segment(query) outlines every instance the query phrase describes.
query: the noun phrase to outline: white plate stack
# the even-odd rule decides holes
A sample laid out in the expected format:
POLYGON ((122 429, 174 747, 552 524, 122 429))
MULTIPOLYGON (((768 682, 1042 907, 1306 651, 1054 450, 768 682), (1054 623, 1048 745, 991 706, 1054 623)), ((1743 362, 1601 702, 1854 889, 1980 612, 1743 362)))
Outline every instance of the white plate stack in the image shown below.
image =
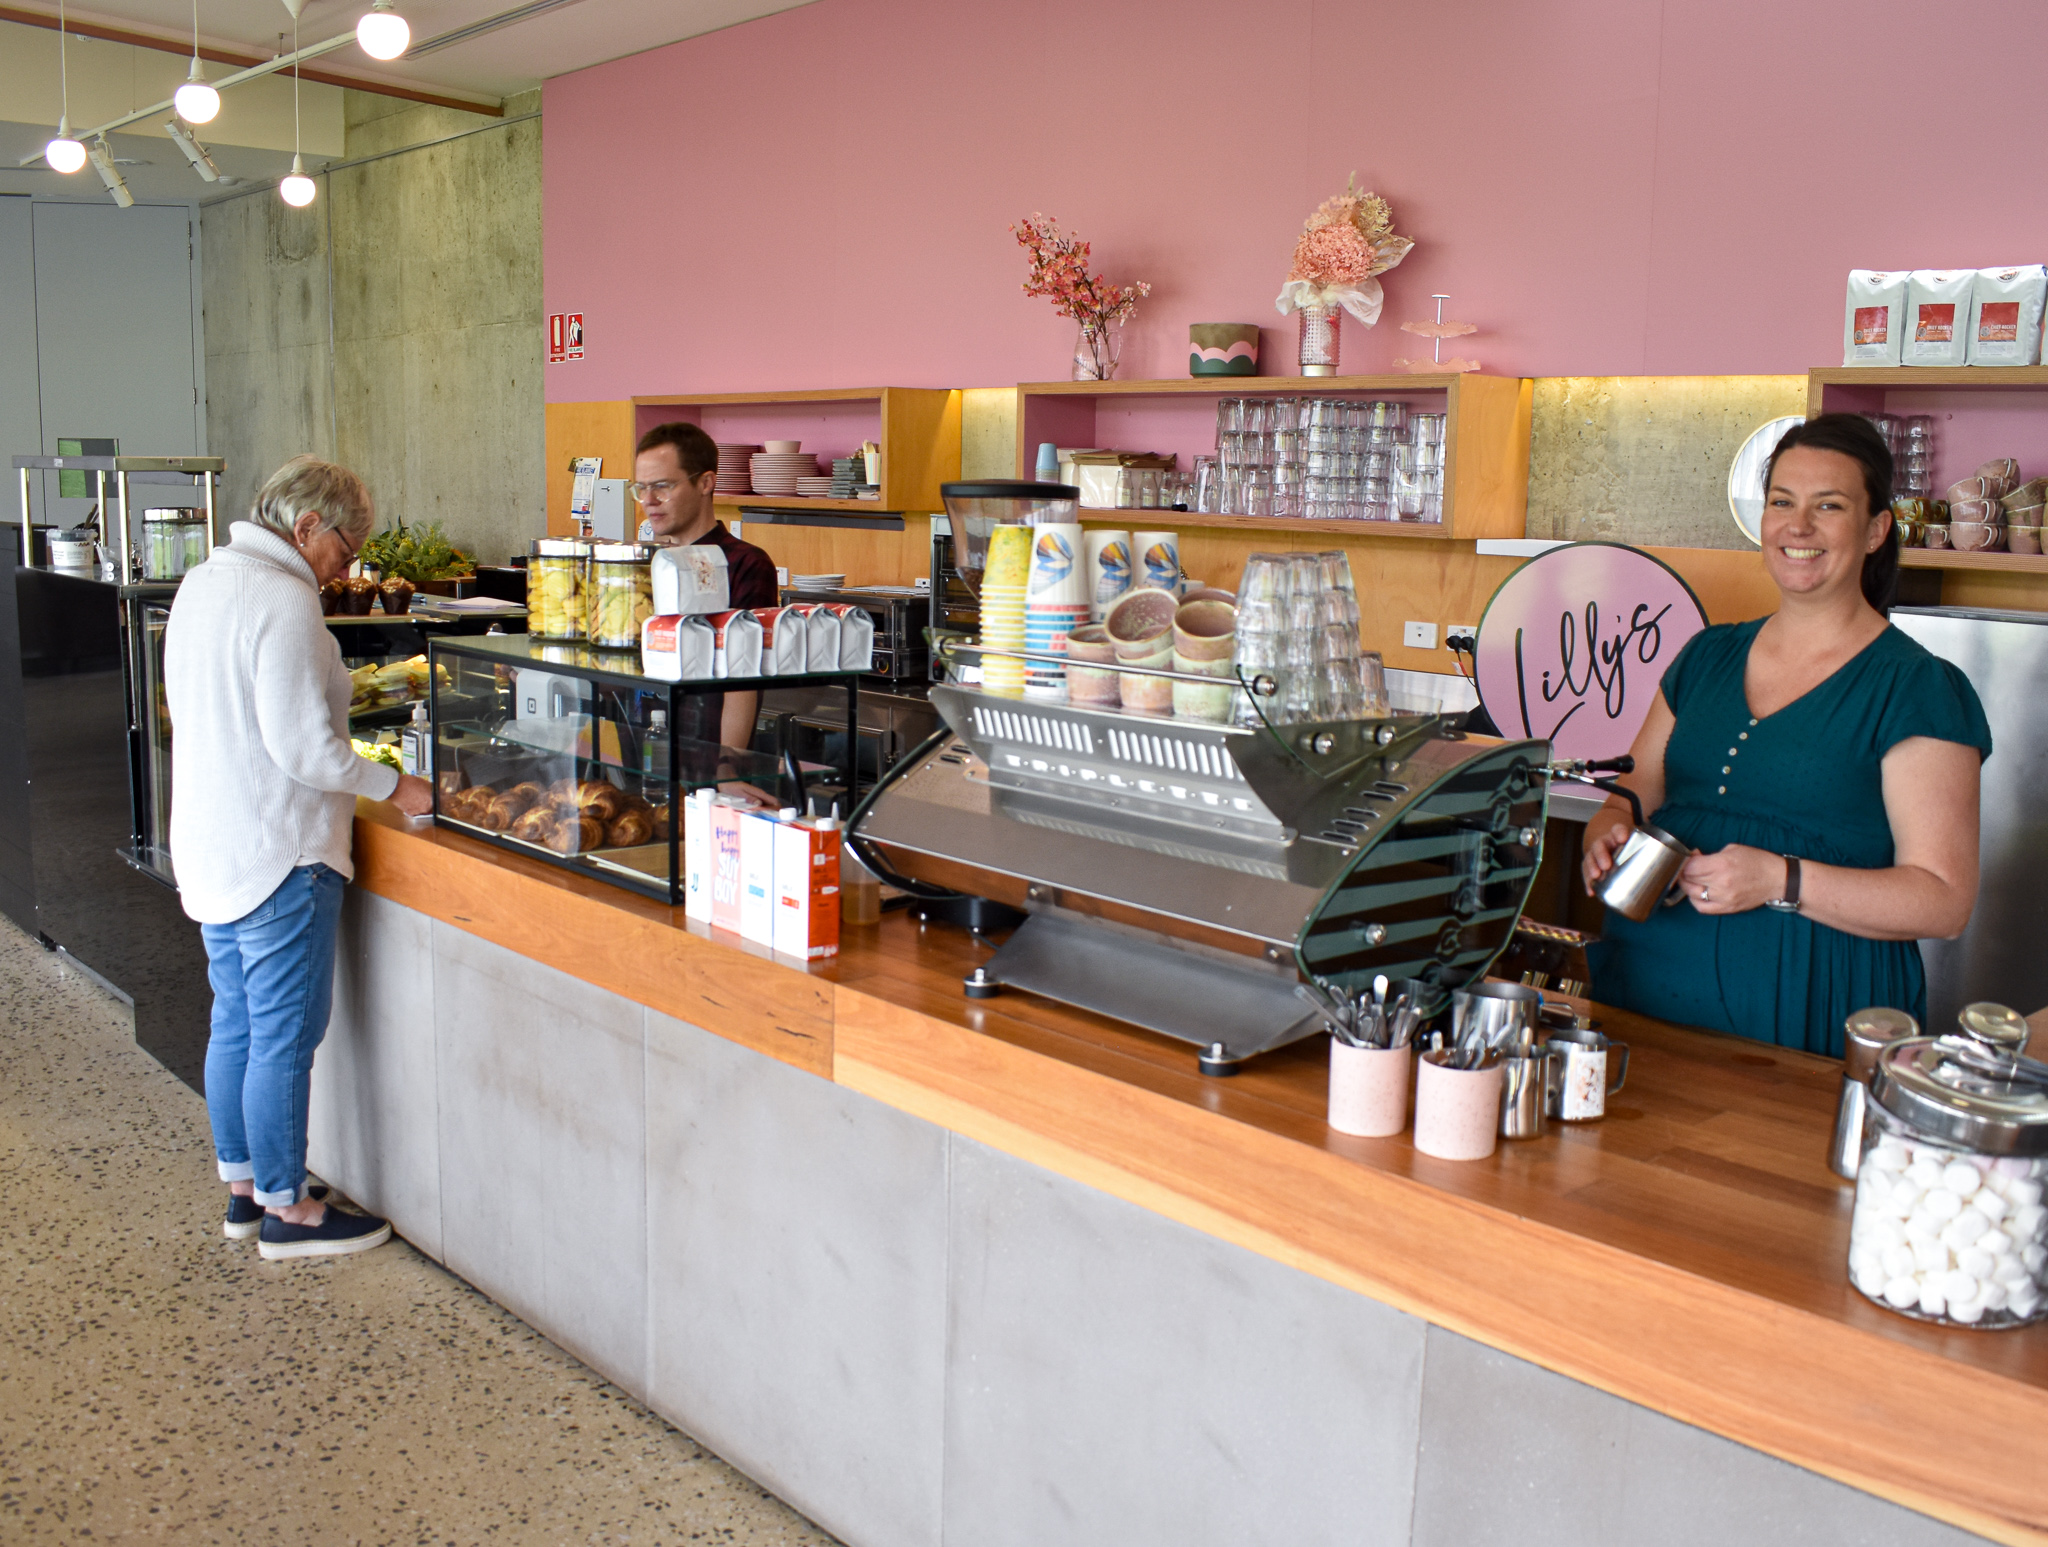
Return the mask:
POLYGON ((829 475, 801 475, 797 478, 795 492, 800 496, 822 498, 833 497, 834 478, 829 475))
POLYGON ((814 593, 834 591, 844 588, 846 576, 842 573, 818 575, 791 575, 790 580, 792 588, 802 593, 814 593))
POLYGON ((797 485, 799 477, 813 477, 819 473, 816 455, 800 452, 780 453, 760 452, 749 457, 753 491, 758 494, 788 496, 798 493, 797 485))
POLYGON ((761 449, 759 444, 717 443, 718 463, 715 492, 719 494, 743 494, 751 492, 749 457, 761 449))

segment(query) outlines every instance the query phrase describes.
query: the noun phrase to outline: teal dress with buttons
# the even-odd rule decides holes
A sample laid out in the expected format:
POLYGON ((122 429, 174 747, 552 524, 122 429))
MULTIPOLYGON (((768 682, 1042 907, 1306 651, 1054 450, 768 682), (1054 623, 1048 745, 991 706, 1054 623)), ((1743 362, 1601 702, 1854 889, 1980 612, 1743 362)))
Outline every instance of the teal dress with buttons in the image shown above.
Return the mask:
MULTIPOLYGON (((1891 626, 1825 681, 1786 707, 1760 719, 1750 714, 1744 684, 1748 652, 1764 620, 1708 628, 1686 644, 1661 681, 1675 722, 1664 757, 1665 802, 1649 819, 1694 849, 1709 853, 1737 843, 1828 865, 1880 870, 1894 864, 1893 838, 1883 800, 1880 761, 1902 739, 1928 737, 1992 751, 1989 727, 1974 688, 1958 669, 1891 626)), ((1844 1020, 1857 1009, 1883 1005, 1906 1010, 1925 1023, 1925 979, 1916 943, 1866 939, 1767 906, 1732 915, 1704 915, 1682 900, 1638 924, 1610 911, 1602 941, 1589 949, 1595 998, 1621 1008, 1812 1052, 1841 1056, 1844 1020)))

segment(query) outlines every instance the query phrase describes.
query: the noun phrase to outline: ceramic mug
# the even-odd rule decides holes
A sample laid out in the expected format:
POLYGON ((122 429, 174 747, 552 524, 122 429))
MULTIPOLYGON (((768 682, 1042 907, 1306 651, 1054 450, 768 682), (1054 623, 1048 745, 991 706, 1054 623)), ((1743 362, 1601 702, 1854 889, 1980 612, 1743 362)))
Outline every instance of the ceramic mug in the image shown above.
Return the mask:
POLYGON ((1114 647, 1102 625, 1090 624, 1075 629, 1068 635, 1067 658, 1067 682, 1070 703, 1114 708, 1120 700, 1118 674, 1109 670, 1096 669, 1088 663, 1113 663, 1116 659, 1114 647))
POLYGON ((1327 1125, 1339 1132, 1362 1137, 1388 1137, 1399 1133, 1406 1127, 1409 1091, 1412 1080, 1412 1048, 1405 1046, 1394 1048, 1358 1048, 1332 1037, 1327 1125))
POLYGON ((1417 1070, 1414 1142, 1418 1151, 1446 1160, 1474 1160, 1489 1157, 1495 1149, 1499 1125, 1503 1071, 1499 1054, 1488 1053, 1477 1069, 1455 1069, 1447 1066, 1454 1053, 1439 1051, 1423 1054, 1417 1070))

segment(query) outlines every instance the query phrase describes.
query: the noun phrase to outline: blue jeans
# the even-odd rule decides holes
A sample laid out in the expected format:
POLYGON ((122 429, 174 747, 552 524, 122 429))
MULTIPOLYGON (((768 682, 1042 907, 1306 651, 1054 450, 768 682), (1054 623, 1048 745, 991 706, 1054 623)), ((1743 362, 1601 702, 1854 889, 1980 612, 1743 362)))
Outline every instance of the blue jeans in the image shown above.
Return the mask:
POLYGON ((205 1068, 205 1091, 221 1180, 254 1180, 256 1202, 267 1207, 286 1207, 304 1198, 310 1074, 316 1048, 324 1038, 330 1012, 339 913, 345 882, 332 868, 317 864, 295 868, 263 903, 238 921, 201 926, 214 998, 205 1068))

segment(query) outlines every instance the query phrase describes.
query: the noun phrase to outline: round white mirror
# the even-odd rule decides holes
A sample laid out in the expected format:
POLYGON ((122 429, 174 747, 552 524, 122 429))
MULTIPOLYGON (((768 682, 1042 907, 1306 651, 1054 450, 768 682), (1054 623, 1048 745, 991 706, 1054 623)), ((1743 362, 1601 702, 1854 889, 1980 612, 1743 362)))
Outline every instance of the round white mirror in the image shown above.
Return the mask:
POLYGON ((1764 474, 1771 455, 1780 440, 1789 429, 1805 422, 1803 416, 1779 417, 1759 427, 1745 441, 1732 462, 1728 480, 1728 498, 1733 519, 1751 543, 1761 547, 1761 516, 1765 501, 1764 474))

